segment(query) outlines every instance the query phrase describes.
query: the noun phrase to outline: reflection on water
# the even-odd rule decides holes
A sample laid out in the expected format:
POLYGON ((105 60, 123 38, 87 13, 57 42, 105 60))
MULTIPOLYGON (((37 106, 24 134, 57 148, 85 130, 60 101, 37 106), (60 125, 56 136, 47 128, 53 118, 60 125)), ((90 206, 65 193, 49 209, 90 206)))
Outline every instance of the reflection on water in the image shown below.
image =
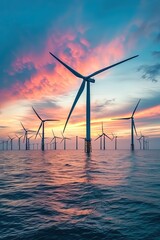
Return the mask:
POLYGON ((159 239, 160 234, 159 229, 159 220, 160 216, 159 212, 160 184, 159 176, 160 170, 160 151, 136 151, 133 153, 129 151, 96 151, 91 153, 90 156, 81 151, 62 151, 48 151, 44 152, 36 151, 27 152, 23 151, 17 152, 0 152, 0 194, 1 202, 0 209, 1 227, 0 225, 2 239, 105 239, 159 239))

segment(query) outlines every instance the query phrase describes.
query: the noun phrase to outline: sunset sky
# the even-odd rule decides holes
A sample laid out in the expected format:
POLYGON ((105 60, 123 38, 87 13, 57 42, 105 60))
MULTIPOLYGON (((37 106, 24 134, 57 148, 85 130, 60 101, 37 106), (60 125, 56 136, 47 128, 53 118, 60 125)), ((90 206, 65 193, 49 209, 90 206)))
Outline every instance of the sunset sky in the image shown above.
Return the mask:
MULTIPOLYGON (((118 117, 130 117, 139 99, 142 99, 135 114, 135 121, 137 132, 149 137, 150 148, 160 148, 160 27, 160 5, 159 0, 137 0, 133 1, 127 0, 122 1, 116 0, 37 0, 33 1, 15 0, 1 0, 0 5, 0 93, 0 140, 23 133, 20 121, 28 129, 36 131, 41 123, 32 109, 32 105, 42 118, 50 118, 59 119, 59 122, 45 123, 46 143, 52 138, 52 128, 57 136, 61 135, 65 122, 82 80, 75 77, 49 54, 50 51, 83 75, 87 75, 100 69, 132 56, 139 54, 139 57, 122 64, 94 77, 95 83, 91 84, 91 123, 92 139, 96 138, 101 132, 101 122, 103 122, 105 132, 109 134, 114 133, 119 137, 119 147, 130 149, 130 121, 113 121, 112 119, 118 117)), ((73 145, 75 136, 85 137, 85 107, 86 95, 84 91, 73 112, 64 135, 72 138, 70 145, 73 145)), ((99 143, 94 141, 93 146, 98 147, 99 143)), ((136 148, 140 147, 135 137, 136 148)), ((113 148, 113 143, 108 142, 110 148, 113 148)))

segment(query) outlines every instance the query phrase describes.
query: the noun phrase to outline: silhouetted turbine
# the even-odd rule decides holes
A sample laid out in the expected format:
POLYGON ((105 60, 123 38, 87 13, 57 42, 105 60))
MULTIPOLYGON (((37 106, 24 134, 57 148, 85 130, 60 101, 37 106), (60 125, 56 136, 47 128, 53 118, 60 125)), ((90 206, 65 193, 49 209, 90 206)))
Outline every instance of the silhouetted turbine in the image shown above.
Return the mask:
POLYGON ((17 134, 16 136, 18 139, 18 148, 20 151, 21 147, 21 138, 24 136, 20 136, 20 138, 17 134))
POLYGON ((15 139, 15 137, 11 138, 12 137, 8 136, 9 140, 10 138, 11 150, 13 150, 13 139, 15 139))
POLYGON ((99 139, 100 137, 100 139, 103 138, 103 150, 105 150, 105 144, 106 146, 105 142, 105 139, 106 137, 111 140, 112 140, 108 135, 104 133, 103 128, 103 121, 102 123, 102 134, 98 136, 95 140, 95 141, 99 139))
POLYGON ((61 137, 55 136, 54 131, 53 133, 53 129, 52 131, 53 137, 50 143, 54 140, 55 150, 57 149, 57 139, 63 139, 61 137))
POLYGON ((117 150, 117 144, 118 136, 113 134, 112 132, 113 138, 112 140, 115 140, 115 150, 117 150))
POLYGON ((73 74, 77 77, 83 79, 82 83, 77 94, 70 111, 64 127, 63 132, 64 132, 70 117, 75 106, 85 88, 85 84, 87 81, 86 98, 86 144, 86 152, 89 153, 90 153, 91 149, 91 141, 90 124, 90 83, 95 83, 95 80, 91 78, 94 76, 95 76, 100 73, 105 71, 122 63, 132 59, 136 57, 138 57, 138 55, 132 57, 124 60, 117 63, 104 68, 97 71, 87 76, 85 76, 79 73, 65 63, 53 54, 50 51, 50 54, 66 68, 73 74))
POLYGON ((28 150, 28 132, 33 132, 30 130, 26 129, 22 123, 21 124, 25 132, 23 142, 25 141, 25 150, 28 150))
POLYGON ((140 98, 139 100, 131 116, 131 117, 120 118, 112 119, 113 120, 127 120, 131 119, 131 150, 134 150, 134 130, 137 136, 137 133, 134 121, 134 115, 139 104, 141 100, 140 98))
POLYGON ((44 123, 48 121, 58 121, 60 120, 50 119, 42 119, 33 107, 32 108, 33 110, 39 119, 40 119, 41 123, 35 137, 36 138, 42 126, 42 137, 41 150, 44 151, 45 150, 44 139, 45 139, 44 134, 44 123))
POLYGON ((61 143, 64 142, 64 150, 66 150, 66 140, 71 140, 71 138, 64 137, 63 132, 62 135, 62 139, 61 143))

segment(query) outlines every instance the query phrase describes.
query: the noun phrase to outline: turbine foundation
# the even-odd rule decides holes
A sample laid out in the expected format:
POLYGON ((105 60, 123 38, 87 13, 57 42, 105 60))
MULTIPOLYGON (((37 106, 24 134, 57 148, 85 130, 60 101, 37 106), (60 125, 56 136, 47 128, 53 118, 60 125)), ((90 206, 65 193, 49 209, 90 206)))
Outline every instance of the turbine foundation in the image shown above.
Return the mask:
POLYGON ((91 141, 89 140, 85 140, 85 151, 86 153, 90 153, 92 150, 91 141))

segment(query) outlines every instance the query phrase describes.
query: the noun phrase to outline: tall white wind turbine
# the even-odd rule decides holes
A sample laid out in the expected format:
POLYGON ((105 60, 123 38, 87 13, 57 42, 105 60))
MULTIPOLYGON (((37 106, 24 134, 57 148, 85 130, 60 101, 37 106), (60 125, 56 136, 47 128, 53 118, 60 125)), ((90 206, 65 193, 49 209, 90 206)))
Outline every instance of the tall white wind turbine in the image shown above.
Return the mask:
POLYGON ((138 55, 132 57, 119 62, 112 65, 108 66, 93 73, 87 76, 85 76, 79 73, 65 63, 53 54, 50 52, 51 55, 65 67, 73 74, 77 77, 83 79, 83 80, 80 87, 75 99, 72 106, 65 124, 63 131, 64 132, 70 117, 75 106, 85 88, 85 84, 87 84, 86 93, 86 152, 89 153, 91 152, 91 139, 90 122, 90 83, 95 83, 95 81, 92 77, 99 74, 100 73, 105 71, 122 63, 132 59, 136 57, 138 57, 138 55))
POLYGON ((57 139, 62 139, 62 138, 55 135, 53 131, 53 128, 52 131, 53 137, 50 143, 54 140, 54 148, 56 151, 57 147, 57 139))
POLYGON ((130 117, 120 118, 112 119, 115 120, 131 120, 131 150, 134 150, 134 130, 137 136, 137 133, 134 121, 134 115, 141 100, 140 98, 136 106, 133 111, 131 116, 130 117))
POLYGON ((66 140, 71 140, 71 138, 68 138, 63 135, 63 132, 62 134, 62 139, 61 143, 64 142, 64 150, 66 150, 66 140))
POLYGON ((21 121, 21 125, 25 132, 23 142, 25 141, 25 150, 29 150, 28 143, 28 132, 33 132, 30 130, 26 129, 22 123, 21 121))
POLYGON ((103 127, 103 121, 102 124, 102 134, 98 136, 95 140, 95 141, 99 139, 100 137, 100 145, 102 149, 102 142, 101 141, 103 137, 103 150, 105 150, 106 146, 105 138, 107 137, 108 139, 113 140, 104 132, 103 127))
POLYGON ((42 138, 41 146, 41 150, 44 151, 45 150, 45 146, 44 141, 45 137, 44 134, 45 136, 44 129, 44 123, 48 121, 58 121, 60 120, 50 119, 42 119, 33 107, 32 108, 33 110, 37 116, 40 120, 41 122, 38 130, 35 137, 36 138, 42 126, 42 136, 41 140, 42 138))
POLYGON ((16 135, 16 136, 18 139, 18 148, 20 151, 21 147, 21 139, 23 136, 22 135, 20 136, 16 135))

